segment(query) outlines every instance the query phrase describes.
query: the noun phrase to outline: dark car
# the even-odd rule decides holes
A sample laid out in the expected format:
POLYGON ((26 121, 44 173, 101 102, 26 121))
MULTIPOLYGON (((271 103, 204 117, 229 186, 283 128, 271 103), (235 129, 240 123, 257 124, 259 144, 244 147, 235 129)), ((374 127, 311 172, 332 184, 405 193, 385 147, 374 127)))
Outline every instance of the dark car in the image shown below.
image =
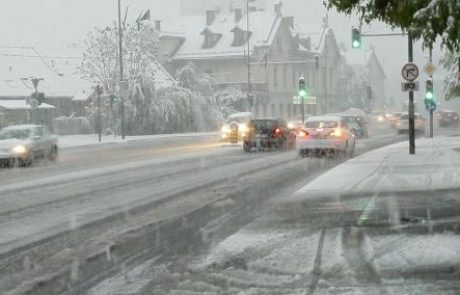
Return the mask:
POLYGON ((438 123, 440 127, 458 127, 459 125, 459 116, 457 112, 453 111, 439 111, 437 115, 438 123))
POLYGON ((285 121, 281 119, 267 118, 262 119, 253 119, 248 122, 248 131, 244 138, 243 147, 244 151, 249 152, 254 148, 257 150, 268 149, 276 149, 291 148, 295 146, 295 133, 289 130, 285 121))

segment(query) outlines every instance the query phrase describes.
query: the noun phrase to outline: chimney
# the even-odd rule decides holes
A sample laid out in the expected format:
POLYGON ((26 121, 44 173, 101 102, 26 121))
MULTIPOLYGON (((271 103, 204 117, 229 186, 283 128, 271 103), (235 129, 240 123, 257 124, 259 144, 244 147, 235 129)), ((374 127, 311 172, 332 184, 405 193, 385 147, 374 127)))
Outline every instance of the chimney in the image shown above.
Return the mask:
POLYGON ((242 14, 243 12, 241 8, 235 8, 234 11, 234 19, 235 23, 238 23, 242 18, 242 14))
POLYGON ((283 5, 281 1, 279 2, 278 3, 274 5, 274 11, 278 17, 282 16, 281 10, 282 6, 283 5))
POLYGON ((206 13, 206 25, 208 26, 212 25, 216 17, 216 11, 214 10, 207 10, 206 13))
POLYGON ((161 31, 161 20, 155 20, 155 28, 157 31, 161 31))

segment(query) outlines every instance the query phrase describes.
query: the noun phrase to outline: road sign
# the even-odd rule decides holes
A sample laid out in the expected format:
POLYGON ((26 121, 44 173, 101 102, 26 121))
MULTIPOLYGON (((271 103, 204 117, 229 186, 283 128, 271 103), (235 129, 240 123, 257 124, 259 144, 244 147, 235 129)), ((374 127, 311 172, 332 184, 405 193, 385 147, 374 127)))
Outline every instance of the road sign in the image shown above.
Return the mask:
POLYGON ((410 81, 410 82, 414 81, 418 78, 419 74, 419 70, 416 64, 412 63, 407 63, 403 66, 402 71, 402 76, 406 81, 410 81))
MULTIPOLYGON (((315 105, 316 103, 316 97, 310 96, 308 96, 304 98, 304 104, 309 105, 315 105)), ((302 104, 302 98, 299 96, 293 96, 293 104, 297 104, 298 105, 302 104)))
POLYGON ((427 63, 423 68, 424 72, 429 76, 431 76, 437 69, 435 65, 431 62, 427 63))
POLYGON ((419 89, 419 83, 417 82, 402 82, 401 87, 403 92, 414 91, 418 91, 419 89))

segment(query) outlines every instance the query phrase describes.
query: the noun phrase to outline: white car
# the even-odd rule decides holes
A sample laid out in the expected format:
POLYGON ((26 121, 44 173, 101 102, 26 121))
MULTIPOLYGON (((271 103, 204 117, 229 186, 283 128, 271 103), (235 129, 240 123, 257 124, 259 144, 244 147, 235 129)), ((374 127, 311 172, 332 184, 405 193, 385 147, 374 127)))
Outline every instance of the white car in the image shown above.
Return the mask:
POLYGON ((355 136, 350 130, 345 120, 338 116, 314 116, 307 119, 303 126, 302 130, 298 132, 296 140, 296 145, 299 151, 299 155, 303 157, 314 155, 327 155, 329 156, 341 154, 351 156, 353 155, 355 147, 355 136))
POLYGON ((31 165, 34 159, 40 157, 46 157, 51 160, 56 159, 58 152, 57 137, 48 132, 48 131, 45 127, 38 125, 19 125, 4 128, 0 132, 0 164, 7 165, 16 164, 20 166, 26 166, 31 165))

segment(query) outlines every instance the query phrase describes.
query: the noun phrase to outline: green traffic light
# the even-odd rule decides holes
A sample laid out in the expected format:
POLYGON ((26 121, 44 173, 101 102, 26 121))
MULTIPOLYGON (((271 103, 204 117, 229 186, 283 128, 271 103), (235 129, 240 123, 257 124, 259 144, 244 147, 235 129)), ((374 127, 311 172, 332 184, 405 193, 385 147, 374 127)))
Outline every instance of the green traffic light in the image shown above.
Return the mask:
POLYGON ((305 97, 306 95, 306 91, 304 90, 299 90, 299 96, 301 97, 305 97))
POLYGON ((352 44, 353 46, 353 48, 360 48, 361 46, 360 42, 358 40, 354 40, 352 44))
POLYGON ((432 100, 433 98, 433 93, 431 92, 427 92, 425 96, 427 98, 425 99, 432 100))

